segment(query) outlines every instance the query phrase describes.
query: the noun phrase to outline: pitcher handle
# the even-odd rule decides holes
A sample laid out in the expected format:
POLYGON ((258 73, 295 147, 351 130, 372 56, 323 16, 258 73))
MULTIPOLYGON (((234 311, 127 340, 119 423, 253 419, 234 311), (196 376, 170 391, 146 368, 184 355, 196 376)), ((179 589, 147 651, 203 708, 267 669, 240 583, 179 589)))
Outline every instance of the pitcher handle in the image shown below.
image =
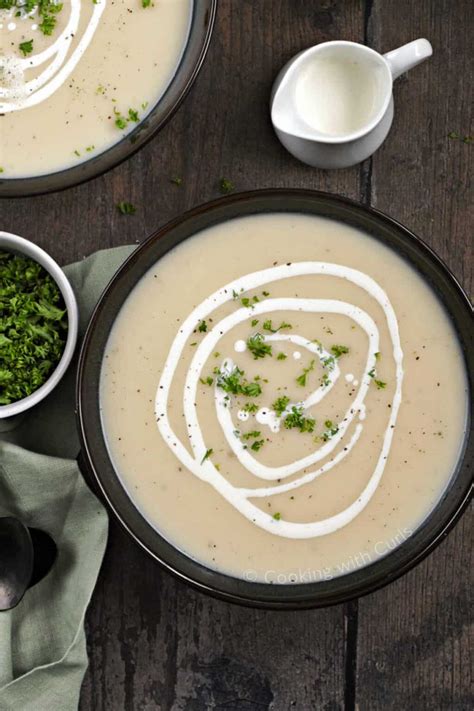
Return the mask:
POLYGON ((402 74, 419 64, 431 56, 433 51, 430 43, 427 39, 419 38, 387 53, 383 55, 388 64, 394 80, 402 74))

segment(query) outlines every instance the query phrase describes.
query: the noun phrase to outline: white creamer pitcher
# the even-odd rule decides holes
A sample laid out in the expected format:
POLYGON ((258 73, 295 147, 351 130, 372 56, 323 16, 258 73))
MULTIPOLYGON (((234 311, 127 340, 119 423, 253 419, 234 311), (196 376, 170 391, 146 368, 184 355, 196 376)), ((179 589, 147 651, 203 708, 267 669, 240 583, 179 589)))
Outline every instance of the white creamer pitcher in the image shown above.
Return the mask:
POLYGON ((317 168, 342 168, 357 164, 372 155, 380 146, 390 130, 394 112, 392 90, 393 80, 432 55, 432 46, 427 39, 418 39, 384 55, 358 43, 346 41, 333 41, 320 44, 303 51, 290 60, 280 72, 273 86, 271 101, 271 119, 278 138, 288 151, 299 160, 317 168))

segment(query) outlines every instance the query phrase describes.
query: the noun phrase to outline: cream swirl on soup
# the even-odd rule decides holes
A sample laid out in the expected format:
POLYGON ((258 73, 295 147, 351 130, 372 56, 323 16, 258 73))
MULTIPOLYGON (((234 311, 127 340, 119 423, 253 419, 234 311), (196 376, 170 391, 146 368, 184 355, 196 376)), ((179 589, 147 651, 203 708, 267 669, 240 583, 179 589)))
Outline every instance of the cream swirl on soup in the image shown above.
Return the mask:
POLYGON ((49 98, 68 79, 92 40, 108 0, 86 3, 80 0, 71 0, 65 9, 61 3, 49 3, 50 13, 45 16, 50 19, 50 25, 42 26, 44 21, 39 3, 7 0, 7 4, 11 4, 0 31, 28 31, 33 38, 43 26, 43 35, 51 36, 51 42, 43 49, 37 52, 34 48, 34 39, 18 42, 16 50, 0 54, 0 68, 3 81, 0 87, 0 113, 7 113, 24 109, 40 103, 49 98), (56 18, 60 11, 69 14, 61 30, 55 33, 56 18), (86 26, 80 37, 77 38, 81 14, 86 16, 86 26), (29 20, 33 20, 29 27, 24 26, 29 20))
MULTIPOLYGON (((276 266, 246 275, 227 284, 204 300, 185 320, 174 340, 165 363, 156 395, 155 408, 158 429, 167 445, 190 472, 211 485, 235 508, 252 523, 273 534, 288 538, 309 538, 329 534, 350 523, 367 505, 380 482, 389 454, 402 394, 403 358, 396 315, 384 290, 368 274, 342 265, 325 262, 300 262, 276 266), (325 421, 330 434, 315 441, 314 451, 303 458, 274 467, 264 465, 251 452, 260 450, 249 444, 252 437, 242 437, 237 427, 243 411, 233 414, 233 398, 229 393, 246 395, 243 386, 228 389, 229 378, 242 377, 245 371, 230 356, 224 357, 219 368, 214 368, 214 378, 207 376, 209 385, 213 384, 216 414, 226 440, 241 465, 258 480, 284 481, 304 469, 305 473, 285 483, 267 487, 236 487, 229 483, 212 461, 213 449, 205 441, 200 426, 196 401, 198 384, 202 381, 205 367, 220 341, 234 327, 246 321, 257 326, 261 316, 276 316, 282 311, 315 314, 337 314, 348 318, 367 335, 367 348, 364 369, 359 378, 355 397, 348 405, 339 422, 325 421), (334 299, 270 298, 270 291, 264 291, 264 301, 251 292, 264 287, 268 290, 274 282, 302 276, 333 277, 349 281, 369 294, 383 310, 391 341, 391 356, 395 364, 395 387, 381 446, 371 476, 355 501, 334 515, 314 522, 294 522, 266 512, 251 502, 252 498, 269 497, 297 489, 337 467, 357 444, 364 426, 366 396, 370 387, 386 387, 376 376, 379 353, 379 330, 373 318, 358 306, 334 299), (174 374, 189 338, 200 329, 200 324, 206 324, 204 338, 199 343, 186 376, 183 394, 183 409, 191 452, 172 429, 168 415, 168 398, 174 374), (219 306, 237 300, 240 307, 208 329, 206 321, 219 306), (312 467, 326 457, 332 457, 318 468, 312 467)), ((313 433, 316 420, 308 415, 328 394, 341 376, 340 357, 349 347, 334 345, 330 349, 299 334, 278 333, 283 327, 291 328, 291 324, 285 324, 269 335, 258 332, 249 335, 248 346, 261 350, 256 357, 273 356, 272 344, 283 343, 296 345, 314 356, 306 372, 313 371, 316 359, 323 370, 320 385, 303 401, 291 402, 287 396, 276 411, 269 401, 255 413, 256 422, 265 426, 277 437, 282 421, 286 427, 299 418, 301 431, 313 433)), ((265 397, 260 383, 254 381, 254 391, 265 397)), ((236 354, 245 352, 239 340, 235 345, 236 354)), ((259 441, 260 430, 255 430, 254 444, 259 441)), ((353 373, 346 373, 354 383, 353 373)))

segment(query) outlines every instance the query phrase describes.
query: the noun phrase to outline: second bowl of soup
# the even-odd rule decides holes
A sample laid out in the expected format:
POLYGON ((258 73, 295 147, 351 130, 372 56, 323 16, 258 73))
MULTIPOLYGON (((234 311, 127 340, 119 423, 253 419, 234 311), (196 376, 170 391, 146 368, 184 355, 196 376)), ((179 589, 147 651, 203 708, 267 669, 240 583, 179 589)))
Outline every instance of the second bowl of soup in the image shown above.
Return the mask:
POLYGON ((184 97, 201 67, 210 40, 217 0, 65 0, 61 4, 51 0, 1 0, 0 10, 0 196, 23 195, 60 189, 93 177, 107 170, 129 156, 149 139, 168 119, 184 97))

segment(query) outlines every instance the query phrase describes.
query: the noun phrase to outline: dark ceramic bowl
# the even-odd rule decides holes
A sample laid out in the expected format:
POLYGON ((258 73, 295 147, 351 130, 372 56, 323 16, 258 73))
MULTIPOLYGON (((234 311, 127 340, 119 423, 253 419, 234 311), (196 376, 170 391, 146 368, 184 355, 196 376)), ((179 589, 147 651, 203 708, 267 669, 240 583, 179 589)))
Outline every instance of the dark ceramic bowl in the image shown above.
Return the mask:
POLYGON ((217 0, 194 0, 192 15, 187 42, 179 65, 169 85, 148 116, 120 141, 101 153, 78 165, 51 174, 22 178, 0 178, 0 197, 21 197, 61 190, 89 180, 106 172, 128 158, 152 138, 172 116, 188 93, 202 66, 209 46, 217 8, 217 0))
POLYGON ((77 405, 83 460, 88 473, 103 498, 130 535, 151 555, 168 570, 198 589, 229 601, 255 606, 284 609, 315 607, 338 603, 373 591, 399 577, 423 559, 444 538, 467 504, 471 490, 471 475, 469 468, 474 448, 470 413, 463 448, 448 488, 436 507, 413 535, 391 553, 364 568, 330 580, 312 583, 275 585, 241 580, 211 570, 189 558, 164 539, 146 520, 135 507, 121 483, 110 460, 102 431, 99 401, 99 381, 104 348, 117 315, 129 293, 149 268, 173 247, 202 229, 232 218, 262 212, 301 212, 332 218, 365 231, 403 256, 428 282, 444 305, 456 330, 464 355, 471 393, 474 356, 472 347, 473 315, 469 301, 454 277, 440 259, 416 236, 397 222, 379 212, 343 198, 311 191, 295 190, 265 190, 228 197, 195 209, 164 227, 140 245, 120 269, 105 291, 92 317, 81 351, 77 390, 77 405))

